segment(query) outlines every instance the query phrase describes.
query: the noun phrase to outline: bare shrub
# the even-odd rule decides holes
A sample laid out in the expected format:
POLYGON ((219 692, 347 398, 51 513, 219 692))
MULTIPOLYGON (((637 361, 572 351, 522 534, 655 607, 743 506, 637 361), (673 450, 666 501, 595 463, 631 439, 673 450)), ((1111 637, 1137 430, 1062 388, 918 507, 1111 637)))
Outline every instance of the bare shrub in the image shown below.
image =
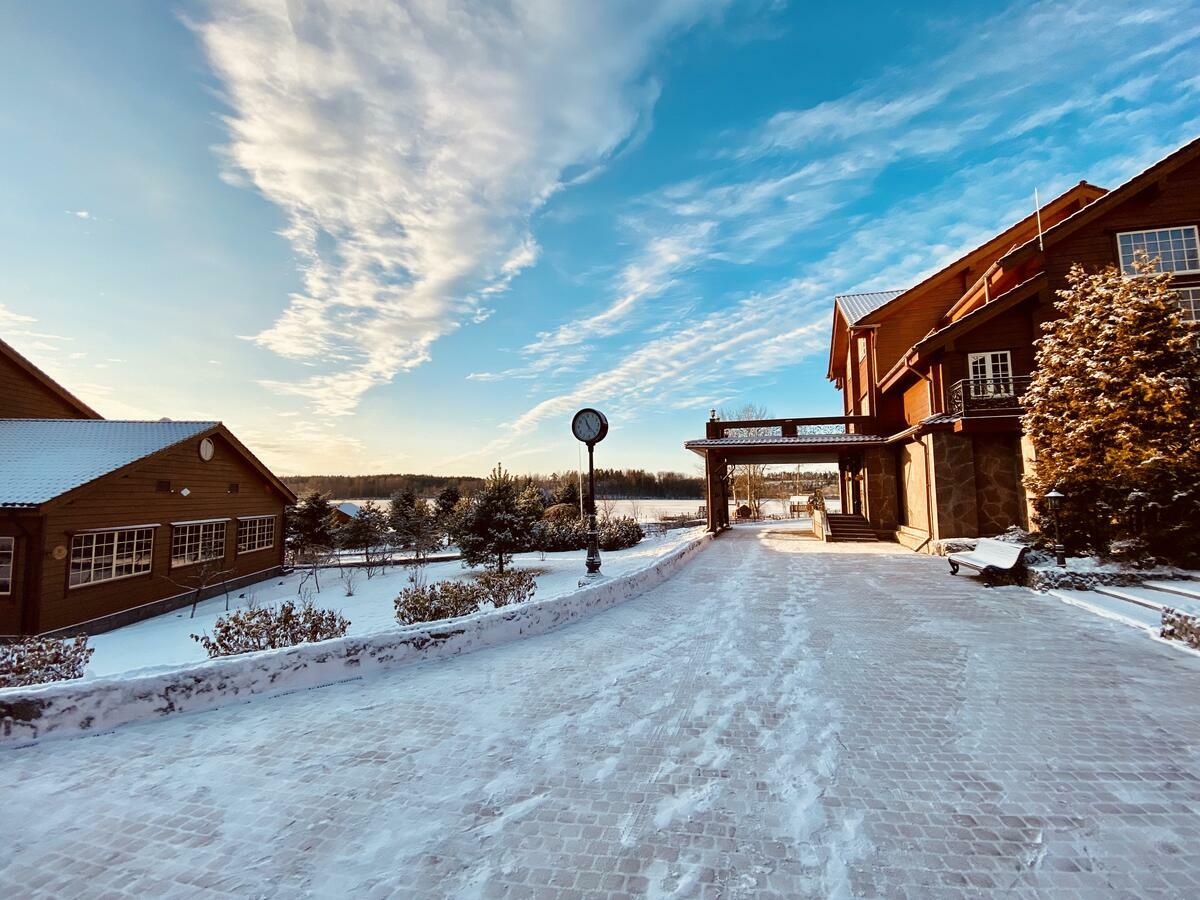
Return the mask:
POLYGON ((298 606, 292 601, 287 601, 277 608, 252 606, 219 618, 213 626, 213 636, 192 634, 192 639, 200 643, 211 658, 216 658, 325 640, 345 636, 350 622, 337 611, 316 607, 308 600, 298 606))
POLYGON ((72 639, 61 639, 45 637, 30 637, 15 643, 0 645, 0 688, 28 686, 64 680, 78 679, 82 677, 88 662, 95 651, 87 645, 88 637, 83 633, 72 639))
POLYGON ((341 579, 346 597, 354 597, 357 578, 357 570, 353 567, 349 567, 342 570, 341 579))

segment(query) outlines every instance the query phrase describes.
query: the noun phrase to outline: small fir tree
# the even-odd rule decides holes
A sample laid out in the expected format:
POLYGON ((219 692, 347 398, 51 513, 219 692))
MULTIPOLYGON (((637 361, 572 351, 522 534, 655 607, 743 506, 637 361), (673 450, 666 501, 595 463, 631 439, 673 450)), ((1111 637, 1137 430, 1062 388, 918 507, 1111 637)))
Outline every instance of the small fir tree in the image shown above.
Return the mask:
POLYGON ((1044 336, 1037 341, 1037 366, 1025 399, 1024 425, 1036 454, 1033 471, 1025 481, 1035 499, 1055 487, 1067 496, 1059 515, 1064 538, 1071 546, 1107 552, 1113 538, 1144 544, 1150 553, 1183 561, 1196 556, 1200 548, 1200 359, 1195 332, 1184 319, 1168 273, 1159 273, 1153 260, 1138 259, 1136 277, 1126 277, 1113 266, 1089 275, 1078 265, 1073 268, 1055 306, 1061 316, 1043 325, 1044 336))
POLYGON ((362 553, 368 581, 386 561, 390 537, 387 517, 381 508, 372 500, 367 500, 362 504, 356 516, 340 528, 337 535, 339 545, 342 549, 362 553))
POLYGON ((459 504, 453 523, 451 536, 462 553, 464 562, 470 566, 484 565, 501 574, 514 553, 529 546, 536 518, 522 501, 516 480, 499 465, 493 471, 480 491, 466 501, 459 504))
POLYGON ((286 518, 286 542, 294 556, 299 559, 304 557, 314 550, 330 551, 335 545, 333 507, 327 498, 318 492, 313 491, 300 498, 296 504, 289 508, 286 518))

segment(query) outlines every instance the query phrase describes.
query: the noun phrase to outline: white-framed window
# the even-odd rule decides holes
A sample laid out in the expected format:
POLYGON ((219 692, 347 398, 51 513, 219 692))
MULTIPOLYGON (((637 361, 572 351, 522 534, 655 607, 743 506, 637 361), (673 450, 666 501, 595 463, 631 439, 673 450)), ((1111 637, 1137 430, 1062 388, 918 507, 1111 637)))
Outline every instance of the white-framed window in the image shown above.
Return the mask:
POLYGON ((70 559, 69 586, 74 587, 149 573, 151 569, 155 526, 138 526, 128 528, 79 533, 72 536, 70 559))
POLYGON ((238 523, 237 540, 238 554, 271 548, 274 544, 275 522, 275 516, 258 516, 252 517, 239 518, 238 523))
POLYGON ((172 569, 215 559, 223 559, 225 552, 225 543, 227 520, 181 523, 173 523, 171 563, 172 569))
POLYGON ((11 594, 13 581, 13 572, 15 552, 15 538, 8 536, 0 536, 0 596, 5 596, 11 594))
POLYGON ((968 364, 970 376, 970 389, 972 397, 1011 397, 1014 392, 1013 388, 1011 358, 1010 350, 975 353, 968 354, 968 364))
POLYGON ((1191 287, 1187 288, 1179 288, 1175 289, 1184 318, 1194 324, 1200 324, 1200 287, 1191 287))
POLYGON ((1137 274, 1133 264, 1139 251, 1144 251, 1151 260, 1158 259, 1159 271, 1186 273, 1200 271, 1200 234, 1195 226, 1178 227, 1118 233, 1117 237, 1121 268, 1126 275, 1137 274))

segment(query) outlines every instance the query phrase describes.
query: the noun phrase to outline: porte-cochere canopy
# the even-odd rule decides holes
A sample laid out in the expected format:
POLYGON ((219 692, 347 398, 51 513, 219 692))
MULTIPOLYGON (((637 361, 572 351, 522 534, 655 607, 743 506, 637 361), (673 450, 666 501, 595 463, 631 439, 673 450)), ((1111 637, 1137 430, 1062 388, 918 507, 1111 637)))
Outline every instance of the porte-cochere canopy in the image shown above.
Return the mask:
POLYGON ((729 466, 748 464, 761 465, 838 464, 842 496, 848 501, 850 511, 865 516, 875 531, 881 534, 896 527, 896 488, 894 460, 886 448, 886 437, 872 433, 873 418, 868 416, 747 420, 719 420, 714 415, 706 424, 706 438, 686 441, 684 446, 705 459, 708 530, 718 532, 729 526, 729 466))

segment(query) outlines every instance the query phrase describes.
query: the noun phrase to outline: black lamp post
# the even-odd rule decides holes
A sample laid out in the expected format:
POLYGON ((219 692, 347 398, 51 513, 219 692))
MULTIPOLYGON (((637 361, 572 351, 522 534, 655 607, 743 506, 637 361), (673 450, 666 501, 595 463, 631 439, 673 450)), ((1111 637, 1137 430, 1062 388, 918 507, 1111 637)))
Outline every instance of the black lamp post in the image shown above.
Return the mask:
POLYGON ((1066 568, 1065 548, 1061 539, 1059 519, 1059 511, 1065 496, 1054 487, 1042 497, 1051 513, 1054 530, 1054 547, 1057 566, 1066 568))
POLYGON ((576 413, 572 421, 572 432, 576 438, 587 445, 589 462, 587 511, 588 517, 588 545, 586 561, 586 568, 589 576, 600 574, 601 562, 598 544, 598 525, 596 517, 594 469, 594 445, 606 437, 608 430, 608 421, 602 412, 591 408, 583 408, 576 413))

